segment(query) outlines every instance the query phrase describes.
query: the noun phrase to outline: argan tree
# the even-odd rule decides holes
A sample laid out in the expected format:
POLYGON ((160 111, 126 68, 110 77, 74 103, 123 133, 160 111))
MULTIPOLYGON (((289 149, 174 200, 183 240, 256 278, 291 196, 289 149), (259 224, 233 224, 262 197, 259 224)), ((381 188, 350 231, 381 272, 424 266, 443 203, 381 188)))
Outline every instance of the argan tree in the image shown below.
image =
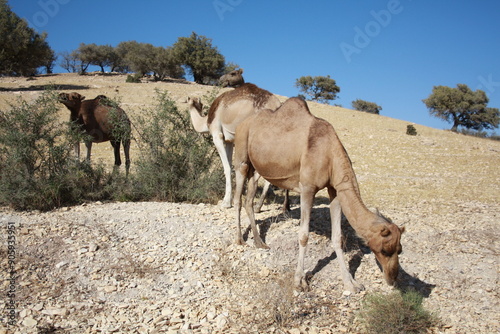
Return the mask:
POLYGON ((188 71, 193 77, 195 82, 201 84, 209 84, 217 82, 218 78, 223 74, 225 67, 225 58, 216 47, 212 45, 212 40, 204 36, 192 32, 191 37, 179 37, 172 49, 178 62, 186 67, 188 71))
POLYGON ((459 126, 474 130, 493 129, 498 127, 500 120, 500 113, 498 108, 491 108, 487 107, 489 100, 484 91, 480 90, 472 91, 466 84, 458 84, 456 88, 444 86, 434 86, 432 93, 428 98, 423 100, 431 115, 442 119, 453 124, 451 130, 456 132, 459 126))
POLYGON ((331 78, 328 74, 327 76, 303 76, 296 80, 295 86, 305 95, 302 95, 305 99, 315 101, 322 103, 328 103, 328 101, 336 99, 337 95, 340 91, 340 87, 338 87, 335 80, 331 78))
POLYGON ((359 99, 352 101, 352 107, 356 110, 375 114, 379 114, 382 109, 382 107, 373 102, 370 102, 359 99))
POLYGON ((46 41, 47 33, 39 34, 33 29, 29 27, 26 21, 22 19, 12 11, 6 0, 0 0, 0 75, 11 75, 15 76, 19 75, 28 76, 37 74, 38 68, 43 67, 50 70, 55 58, 55 54, 46 41))

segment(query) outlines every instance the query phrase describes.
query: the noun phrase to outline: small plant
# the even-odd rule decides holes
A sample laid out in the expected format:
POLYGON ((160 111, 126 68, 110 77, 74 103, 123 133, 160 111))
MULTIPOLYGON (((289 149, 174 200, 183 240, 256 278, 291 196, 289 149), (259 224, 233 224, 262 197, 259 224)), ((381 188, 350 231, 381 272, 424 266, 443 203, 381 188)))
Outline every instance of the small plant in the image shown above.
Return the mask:
POLYGON ((132 74, 134 75, 129 74, 128 76, 127 74, 126 82, 129 83, 141 83, 141 75, 139 74, 132 74))
POLYGON ((406 133, 407 135, 416 136, 417 134, 416 128, 412 125, 410 124, 406 126, 408 127, 407 128, 406 133))
POLYGON ((376 334, 381 333, 389 334, 418 333, 426 333, 428 329, 438 324, 438 321, 436 316, 423 308, 422 303, 423 298, 418 292, 412 291, 403 292, 395 292, 389 295, 375 294, 367 295, 363 301, 361 311, 357 314, 358 318, 364 326, 367 333, 372 333, 376 334))

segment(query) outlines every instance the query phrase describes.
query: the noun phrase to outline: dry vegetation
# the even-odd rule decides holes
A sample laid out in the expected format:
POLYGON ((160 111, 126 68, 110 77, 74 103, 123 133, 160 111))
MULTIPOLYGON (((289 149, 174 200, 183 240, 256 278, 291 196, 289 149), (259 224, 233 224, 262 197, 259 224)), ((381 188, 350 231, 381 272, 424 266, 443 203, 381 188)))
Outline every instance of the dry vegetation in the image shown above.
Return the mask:
MULTIPOLYGON (((271 250, 265 251, 232 245, 234 231, 232 210, 222 210, 216 206, 163 203, 99 203, 45 213, 17 213, 5 208, 0 211, 2 230, 9 219, 20 223, 18 269, 20 274, 19 303, 20 318, 19 333, 47 332, 62 333, 131 332, 135 333, 190 332, 261 332, 317 333, 360 332, 361 324, 353 320, 364 296, 344 294, 334 255, 329 244, 328 211, 324 200, 319 198, 312 214, 311 236, 306 265, 312 271, 311 292, 297 293, 290 289, 289 275, 296 262, 296 231, 299 214, 296 196, 290 217, 279 216, 279 204, 271 205, 258 217, 271 250)), ((359 181, 363 198, 368 207, 377 207, 397 224, 405 224, 407 232, 403 236, 401 262, 403 283, 424 295, 424 307, 438 313, 443 324, 433 332, 456 333, 497 333, 500 329, 500 310, 498 289, 500 221, 500 142, 472 137, 416 125, 417 136, 405 135, 408 122, 310 102, 312 112, 333 124, 349 154, 359 181)), ((34 99, 48 83, 65 92, 75 91, 89 98, 102 94, 121 101, 121 106, 132 118, 154 102, 155 89, 167 90, 180 107, 188 95, 205 95, 212 88, 191 83, 169 82, 125 83, 125 76, 80 76, 66 74, 34 78, 0 78, 0 108, 5 108, 17 98, 34 99)), ((372 254, 368 254, 351 233, 347 235, 347 253, 358 280, 371 292, 389 293, 391 289, 384 284, 372 254)), ((114 160, 110 144, 93 145, 93 158, 111 167, 114 160)), ((2 274, 6 265, 4 232, 0 236, 2 274)), ((132 168, 137 155, 137 146, 132 142, 132 168)), ((69 118, 67 110, 61 105, 61 118, 69 118)))

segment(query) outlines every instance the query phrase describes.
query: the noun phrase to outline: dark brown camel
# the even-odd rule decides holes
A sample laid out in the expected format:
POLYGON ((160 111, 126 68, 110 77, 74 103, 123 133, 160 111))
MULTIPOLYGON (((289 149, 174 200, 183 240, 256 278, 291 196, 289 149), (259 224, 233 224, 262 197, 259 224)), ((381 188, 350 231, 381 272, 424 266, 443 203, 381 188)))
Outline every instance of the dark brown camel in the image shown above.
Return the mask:
POLYGON ((308 242, 310 215, 315 194, 320 190, 326 187, 329 193, 332 230, 332 242, 339 264, 345 289, 354 292, 363 289, 362 285, 356 282, 347 268, 344 258, 341 241, 341 212, 343 212, 353 228, 372 250, 381 266, 387 283, 393 285, 397 279, 399 267, 398 255, 401 251, 400 237, 404 230, 383 217, 368 210, 362 202, 358 185, 349 157, 331 124, 312 115, 305 101, 298 98, 291 98, 275 111, 263 110, 247 118, 237 127, 235 138, 235 158, 236 186, 234 200, 236 211, 237 232, 236 241, 239 245, 243 243, 240 218, 242 192, 245 180, 249 179, 245 208, 252 227, 254 242, 257 247, 268 248, 261 238, 256 228, 253 204, 256 186, 255 177, 256 173, 278 187, 300 192, 301 206, 301 220, 299 232, 299 254, 295 277, 295 286, 307 288, 304 270, 304 259, 306 247, 308 242))
MULTIPOLYGON (((113 106, 104 95, 100 95, 91 100, 84 100, 85 97, 75 92, 71 93, 59 93, 59 102, 65 105, 70 111, 70 121, 80 126, 91 139, 84 141, 87 148, 87 160, 90 161, 92 143, 99 143, 109 141, 114 149, 115 166, 121 166, 120 149, 120 143, 122 143, 124 149, 126 170, 128 174, 130 166, 130 159, 129 155, 130 147, 130 139, 131 131, 130 122, 124 110, 117 106, 113 106), (115 111, 116 119, 110 119, 110 112, 115 111), (116 139, 117 133, 121 138, 116 139)), ((79 142, 75 146, 78 158, 80 154, 79 142)))

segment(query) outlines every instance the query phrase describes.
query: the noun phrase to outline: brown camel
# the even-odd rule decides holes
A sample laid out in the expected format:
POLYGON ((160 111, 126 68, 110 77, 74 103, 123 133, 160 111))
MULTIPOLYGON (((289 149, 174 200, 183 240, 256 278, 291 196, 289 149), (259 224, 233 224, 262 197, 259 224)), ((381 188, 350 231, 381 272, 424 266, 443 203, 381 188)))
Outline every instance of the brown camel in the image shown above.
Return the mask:
POLYGON ((223 87, 233 87, 235 88, 240 86, 244 84, 245 82, 242 75, 243 71, 243 69, 237 69, 239 70, 234 70, 222 76, 219 80, 219 84, 223 87))
MULTIPOLYGON (((75 92, 71 93, 59 93, 59 102, 65 105, 70 111, 70 121, 80 126, 91 139, 84 141, 87 148, 87 160, 90 162, 92 142, 97 143, 110 141, 114 149, 115 162, 115 166, 121 166, 120 151, 120 142, 122 142, 124 148, 126 169, 128 174, 130 163, 130 159, 129 155, 130 145, 130 122, 124 110, 116 106, 112 106, 104 95, 100 95, 91 100, 84 100, 85 97, 75 92), (122 138, 115 138, 116 134, 113 133, 117 124, 114 124, 115 120, 110 120, 110 113, 113 109, 116 113, 117 121, 122 122, 120 126, 119 133, 122 138)), ((75 147, 78 157, 80 156, 80 146, 78 142, 75 147)))
MULTIPOLYGON (((222 206, 227 208, 231 207, 232 194, 231 173, 231 166, 234 144, 233 144, 236 127, 245 119, 263 109, 276 110, 281 104, 279 99, 271 93, 250 83, 246 83, 241 86, 233 90, 225 92, 216 98, 212 104, 206 116, 201 115, 202 109, 202 105, 199 99, 193 98, 188 99, 189 108, 192 124, 196 131, 202 133, 210 133, 223 164, 226 183, 224 200, 222 202, 222 206)), ((267 183, 263 195, 267 194, 268 185, 267 183)))
POLYGON ((395 285, 399 268, 398 255, 402 251, 400 237, 404 230, 381 216, 369 211, 361 200, 358 184, 349 157, 331 124, 312 115, 305 101, 299 98, 291 98, 275 111, 265 110, 248 118, 237 127, 235 142, 235 162, 236 178, 235 201, 237 229, 237 244, 243 244, 240 220, 241 196, 245 180, 249 178, 245 208, 250 220, 256 247, 269 248, 261 239, 256 227, 252 203, 255 190, 255 172, 276 186, 300 192, 301 206, 301 220, 299 232, 299 248, 298 263, 295 275, 295 286, 307 288, 304 270, 304 259, 306 247, 308 241, 310 214, 315 194, 326 186, 330 199, 330 210, 332 229, 332 243, 337 256, 345 289, 354 292, 364 288, 356 282, 346 267, 341 242, 341 212, 343 212, 351 225, 374 253, 383 270, 384 276, 388 284, 395 285))

